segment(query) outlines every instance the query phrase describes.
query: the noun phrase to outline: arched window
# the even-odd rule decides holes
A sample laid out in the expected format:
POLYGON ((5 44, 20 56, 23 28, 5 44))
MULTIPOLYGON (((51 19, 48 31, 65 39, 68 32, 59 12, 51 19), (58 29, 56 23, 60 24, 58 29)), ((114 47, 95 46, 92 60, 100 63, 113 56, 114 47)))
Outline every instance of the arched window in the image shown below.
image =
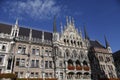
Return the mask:
POLYGON ((76 62, 76 66, 81 66, 81 64, 79 60, 76 60, 75 64, 76 62))
POLYGON ((73 65, 73 62, 70 58, 68 61, 68 65, 73 65))
POLYGON ((83 65, 86 66, 88 66, 87 61, 83 61, 83 65))
POLYGON ((71 43, 73 46, 73 41, 71 39, 71 43))
POLYGON ((102 56, 99 56, 99 60, 102 61, 104 61, 102 56))
POLYGON ((75 50, 72 52, 74 58, 78 57, 77 56, 77 54, 75 50))
POLYGON ((66 43, 66 39, 64 39, 64 43, 66 43))
POLYGON ((67 40, 67 44, 69 44, 69 40, 67 40))
POLYGON ((80 44, 82 48, 83 46, 82 42, 81 41, 80 44))
POLYGON ((83 58, 84 58, 84 56, 83 51, 80 51, 80 57, 83 58))
POLYGON ((65 52, 65 56, 67 59, 70 55, 68 48, 65 52))
POLYGON ((2 47, 3 52, 4 51, 6 50, 6 46, 4 44, 2 47))

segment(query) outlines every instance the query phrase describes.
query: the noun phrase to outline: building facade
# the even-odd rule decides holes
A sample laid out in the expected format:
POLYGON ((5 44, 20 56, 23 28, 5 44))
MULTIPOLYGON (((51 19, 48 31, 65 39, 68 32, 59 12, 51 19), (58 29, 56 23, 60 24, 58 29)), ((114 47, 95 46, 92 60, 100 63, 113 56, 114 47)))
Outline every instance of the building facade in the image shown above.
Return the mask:
POLYGON ((92 80, 97 80, 101 78, 117 78, 115 70, 114 63, 112 56, 112 52, 110 47, 108 44, 107 40, 105 39, 107 47, 102 46, 98 41, 94 41, 90 40, 87 34, 86 29, 84 29, 85 34, 85 38, 83 37, 82 36, 82 32, 75 28, 74 20, 66 18, 66 24, 63 30, 63 26, 61 26, 61 32, 57 32, 56 20, 54 18, 53 31, 53 32, 42 31, 18 26, 18 21, 17 19, 15 25, 10 25, 1 23, 0 26, 0 72, 3 73, 14 73, 20 78, 52 78, 54 77, 59 79, 57 80, 89 80, 94 79, 92 80))
POLYGON ((119 67, 120 63, 120 50, 118 51, 116 51, 113 55, 114 60, 116 68, 116 70, 118 78, 120 78, 120 65, 119 67))

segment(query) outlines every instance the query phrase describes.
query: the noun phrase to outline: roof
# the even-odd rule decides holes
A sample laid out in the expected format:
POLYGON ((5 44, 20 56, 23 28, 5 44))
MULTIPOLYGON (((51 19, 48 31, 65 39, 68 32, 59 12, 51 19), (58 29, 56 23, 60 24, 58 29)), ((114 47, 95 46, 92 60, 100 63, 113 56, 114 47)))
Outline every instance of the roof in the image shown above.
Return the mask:
POLYGON ((99 42, 95 40, 96 41, 90 41, 91 46, 93 47, 102 48, 106 48, 104 46, 99 43, 99 42))
MULTIPOLYGON (((7 34, 5 33, 10 34, 11 33, 12 25, 11 25, 0 23, 0 33, 4 33, 7 34)), ((29 37, 30 33, 30 28, 19 27, 19 32, 18 36, 24 36, 29 37)), ((33 38, 37 38, 42 39, 42 31, 38 30, 32 29, 32 36, 33 38)), ((49 40, 52 41, 52 33, 50 32, 45 31, 44 34, 44 38, 45 40, 49 40)))
POLYGON ((20 36, 24 36, 29 37, 30 29, 21 27, 19 29, 19 34, 20 36))
POLYGON ((33 38, 37 38, 42 39, 42 31, 34 30, 32 28, 32 36, 33 38))
POLYGON ((11 25, 0 23, 0 33, 11 34, 11 31, 12 25, 11 25))
POLYGON ((91 48, 93 48, 95 52, 98 52, 109 53, 107 49, 101 44, 97 41, 96 40, 94 41, 90 41, 91 48))
POLYGON ((45 40, 49 40, 52 41, 52 33, 48 32, 44 32, 44 38, 45 40))

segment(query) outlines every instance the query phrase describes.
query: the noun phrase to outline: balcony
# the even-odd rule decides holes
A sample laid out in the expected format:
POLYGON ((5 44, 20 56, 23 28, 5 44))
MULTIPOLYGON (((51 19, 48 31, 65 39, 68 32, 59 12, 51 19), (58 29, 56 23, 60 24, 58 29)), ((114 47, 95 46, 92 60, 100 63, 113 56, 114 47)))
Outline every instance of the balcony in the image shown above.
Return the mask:
POLYGON ((91 69, 87 66, 83 66, 83 68, 85 71, 89 71, 91 69))
POLYGON ((82 70, 82 66, 76 66, 76 70, 82 70))
POLYGON ((68 65, 68 70, 74 70, 76 68, 72 65, 68 65))

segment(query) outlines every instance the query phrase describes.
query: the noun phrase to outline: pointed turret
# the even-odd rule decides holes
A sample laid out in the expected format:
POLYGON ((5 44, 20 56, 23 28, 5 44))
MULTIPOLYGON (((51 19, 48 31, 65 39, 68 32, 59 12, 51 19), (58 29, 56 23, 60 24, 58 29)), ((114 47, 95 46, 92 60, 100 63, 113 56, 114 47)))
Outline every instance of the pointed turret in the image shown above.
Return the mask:
POLYGON ((17 17, 15 25, 18 25, 18 19, 17 17))
POLYGON ((57 32, 56 23, 56 16, 54 16, 53 28, 53 32, 56 33, 57 32))
POLYGON ((56 20, 56 16, 54 16, 53 29, 53 41, 58 41, 59 39, 59 33, 57 31, 56 20))
POLYGON ((79 28, 79 32, 80 30, 79 34, 81 37, 82 39, 82 31, 80 27, 79 28))
POLYGON ((71 24, 72 23, 71 18, 71 16, 69 16, 69 24, 71 24))
POLYGON ((61 29, 61 33, 63 33, 63 27, 62 22, 60 23, 61 29))
POLYGON ((85 39, 89 40, 89 37, 86 30, 86 26, 84 24, 84 31, 85 39))
POLYGON ((72 18, 72 24, 74 27, 74 18, 72 18))
POLYGON ((104 34, 105 44, 106 44, 106 48, 110 47, 110 46, 105 35, 104 34))
POLYGON ((104 36, 105 40, 106 48, 110 54, 111 52, 112 54, 112 50, 107 40, 106 36, 104 36))
POLYGON ((68 16, 66 16, 66 24, 67 22, 66 26, 68 26, 69 22, 68 21, 68 16))

